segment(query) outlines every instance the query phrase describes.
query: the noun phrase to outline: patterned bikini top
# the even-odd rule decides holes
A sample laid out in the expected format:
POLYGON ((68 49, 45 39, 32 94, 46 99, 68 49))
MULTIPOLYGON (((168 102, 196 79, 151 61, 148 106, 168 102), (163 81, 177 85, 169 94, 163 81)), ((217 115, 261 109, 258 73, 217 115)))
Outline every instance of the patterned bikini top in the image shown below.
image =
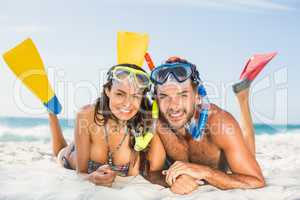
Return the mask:
MULTIPOLYGON (((128 174, 130 163, 130 162, 124 165, 114 165, 113 162, 113 156, 120 148, 123 144, 128 134, 126 130, 124 135, 120 142, 114 150, 111 149, 109 145, 109 137, 107 129, 105 125, 104 124, 104 128, 105 140, 107 144, 108 150, 108 163, 107 163, 113 171, 114 171, 120 176, 127 176, 128 174)), ((103 165, 103 164, 90 160, 88 163, 88 173, 91 173, 96 170, 101 166, 103 165)))
MULTIPOLYGON (((111 169, 116 172, 118 176, 124 176, 122 177, 128 176, 129 168, 130 163, 129 165, 129 163, 125 165, 110 165, 111 169)), ((89 160, 88 163, 88 172, 89 174, 97 170, 100 166, 105 165, 98 162, 91 160, 89 160)))

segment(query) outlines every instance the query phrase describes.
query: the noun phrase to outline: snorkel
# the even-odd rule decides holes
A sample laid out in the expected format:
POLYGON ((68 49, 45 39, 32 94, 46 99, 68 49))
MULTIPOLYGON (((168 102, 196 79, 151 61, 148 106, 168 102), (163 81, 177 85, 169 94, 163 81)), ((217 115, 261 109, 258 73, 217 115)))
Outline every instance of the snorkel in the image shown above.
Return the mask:
POLYGON ((193 139, 194 140, 199 141, 206 126, 208 118, 208 114, 210 107, 210 103, 207 94, 206 90, 202 82, 200 82, 200 83, 197 87, 197 91, 202 100, 201 105, 200 112, 200 114, 198 109, 197 109, 195 114, 190 123, 186 125, 193 139))
MULTIPOLYGON (((145 55, 147 51, 149 42, 149 35, 145 34, 130 32, 118 32, 117 43, 118 60, 118 64, 128 63, 129 64, 133 64, 140 67, 144 65, 143 64, 145 59, 145 55)), ((150 142, 153 137, 153 133, 155 129, 155 122, 148 131, 144 132, 145 129, 142 127, 132 127, 131 132, 135 139, 135 143, 134 147, 135 151, 141 151, 146 149, 150 142)), ((152 118, 157 116, 158 119, 158 111, 152 111, 152 118)), ((136 78, 136 74, 130 78, 135 77, 134 79, 137 80, 136 78)), ((152 109, 154 106, 152 102, 152 109)))
POLYGON ((186 61, 184 62, 174 62, 168 63, 158 66, 152 70, 150 77, 152 81, 157 84, 163 84, 171 78, 175 79, 177 82, 181 83, 189 79, 191 79, 197 86, 197 92, 201 100, 201 105, 199 109, 197 108, 190 122, 185 125, 191 135, 193 140, 199 141, 206 126, 208 118, 208 115, 210 107, 210 103, 207 94, 206 90, 200 78, 197 69, 196 71, 196 66, 186 61))
MULTIPOLYGON (((159 111, 158 106, 156 100, 150 97, 148 97, 152 106, 152 113, 151 111, 152 117, 152 125, 149 131, 142 135, 136 135, 135 138, 135 144, 134 148, 136 151, 140 151, 145 149, 146 148, 153 137, 153 133, 156 127, 157 122, 159 114, 159 111)), ((154 64, 149 54, 150 53, 145 53, 145 59, 148 66, 151 71, 154 69, 154 64)))

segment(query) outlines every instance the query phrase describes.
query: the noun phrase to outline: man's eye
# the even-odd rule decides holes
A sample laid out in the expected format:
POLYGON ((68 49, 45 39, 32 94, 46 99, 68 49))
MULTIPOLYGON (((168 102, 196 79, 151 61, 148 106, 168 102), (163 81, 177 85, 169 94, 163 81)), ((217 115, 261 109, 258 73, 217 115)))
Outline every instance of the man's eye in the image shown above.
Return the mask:
POLYGON ((116 93, 117 96, 123 96, 123 94, 121 93, 116 93))
POLYGON ((159 99, 161 99, 161 100, 166 98, 166 96, 165 95, 161 95, 160 94, 159 99))

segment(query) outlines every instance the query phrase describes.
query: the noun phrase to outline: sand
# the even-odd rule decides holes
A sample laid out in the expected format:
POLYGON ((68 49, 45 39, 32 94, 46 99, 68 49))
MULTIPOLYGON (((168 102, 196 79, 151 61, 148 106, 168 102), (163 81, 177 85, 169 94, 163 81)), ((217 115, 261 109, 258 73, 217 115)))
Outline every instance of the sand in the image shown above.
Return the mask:
POLYGON ((286 199, 293 200, 300 199, 300 133, 285 133, 287 134, 267 135, 261 135, 256 137, 257 149, 257 159, 262 168, 267 184, 266 188, 251 190, 243 190, 237 189, 233 190, 223 191, 208 185, 199 187, 196 191, 188 195, 178 195, 174 194, 167 188, 152 184, 147 181, 141 176, 133 177, 117 178, 112 188, 108 188, 95 185, 78 177, 74 171, 64 169, 57 164, 51 154, 50 143, 38 141, 34 142, 0 142, 0 199, 20 199, 24 200, 29 199, 99 199, 126 199, 153 200, 162 199, 166 200, 171 199, 229 199, 253 199, 257 200, 262 199, 286 199))

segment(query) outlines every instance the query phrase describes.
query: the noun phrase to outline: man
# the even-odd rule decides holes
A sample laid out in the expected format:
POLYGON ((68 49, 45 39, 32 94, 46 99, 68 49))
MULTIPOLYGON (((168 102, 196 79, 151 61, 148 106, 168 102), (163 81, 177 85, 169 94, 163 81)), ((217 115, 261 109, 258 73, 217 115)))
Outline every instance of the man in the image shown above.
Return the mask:
MULTIPOLYGON (((155 86, 155 92, 160 111, 160 116, 157 125, 157 131, 162 141, 166 151, 168 160, 171 164, 168 170, 163 171, 165 177, 154 174, 148 174, 148 178, 151 182, 164 185, 161 179, 163 178, 172 191, 179 194, 187 194, 196 189, 199 185, 207 183, 221 189, 229 189, 240 188, 244 189, 265 187, 265 182, 261 170, 255 158, 255 151, 254 130, 251 118, 248 101, 249 89, 251 81, 242 81, 234 86, 238 101, 240 105, 242 118, 241 122, 242 126, 242 130, 237 122, 232 115, 213 104, 209 105, 207 120, 203 117, 204 129, 201 133, 201 137, 194 139, 187 129, 197 110, 202 107, 205 99, 198 94, 197 89, 201 82, 196 66, 183 59, 176 57, 171 57, 162 65, 154 69, 151 74, 151 78, 155 86)), ((257 75, 261 69, 255 73, 257 75)))

